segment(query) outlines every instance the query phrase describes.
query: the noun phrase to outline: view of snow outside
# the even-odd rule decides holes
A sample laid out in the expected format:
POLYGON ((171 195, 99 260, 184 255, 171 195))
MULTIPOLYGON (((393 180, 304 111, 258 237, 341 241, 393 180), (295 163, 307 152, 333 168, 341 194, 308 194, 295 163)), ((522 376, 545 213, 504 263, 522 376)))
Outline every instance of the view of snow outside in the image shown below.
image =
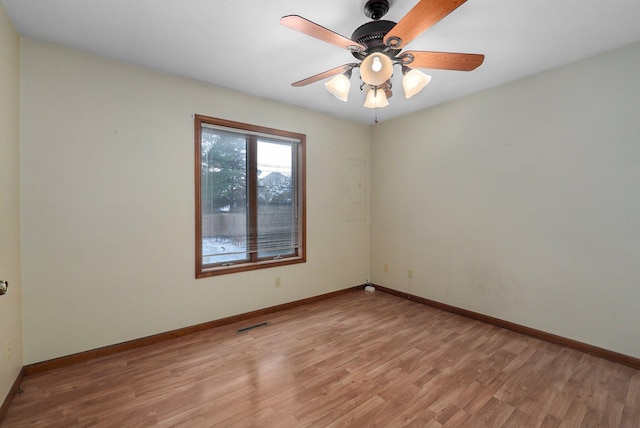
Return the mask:
MULTIPOLYGON (((289 145, 258 141, 258 168, 259 174, 258 178, 262 183, 261 187, 268 193, 271 191, 278 191, 283 178, 287 177, 290 181, 292 167, 291 160, 291 149, 289 145)), ((240 240, 223 237, 202 237, 202 251, 204 264, 231 262, 247 259, 247 248, 245 239, 240 240)), ((221 212, 229 212, 230 206, 217 208, 221 212)), ((270 253, 266 253, 261 256, 268 256, 270 253)), ((277 252, 272 255, 277 255, 277 252)))
POLYGON ((246 251, 246 243, 244 242, 237 244, 230 239, 216 238, 203 238, 202 247, 203 255, 203 263, 208 264, 222 262, 243 260, 247 258, 246 251))

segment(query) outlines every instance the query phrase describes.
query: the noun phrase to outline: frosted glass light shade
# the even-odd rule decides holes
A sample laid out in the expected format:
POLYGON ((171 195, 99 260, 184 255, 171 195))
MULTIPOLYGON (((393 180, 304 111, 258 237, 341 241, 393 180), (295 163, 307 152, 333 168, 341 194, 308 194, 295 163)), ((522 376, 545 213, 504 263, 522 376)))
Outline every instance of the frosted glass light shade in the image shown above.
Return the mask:
POLYGON ((336 97, 336 98, 345 102, 347 101, 350 88, 350 80, 345 74, 341 74, 334 77, 325 84, 326 89, 336 97))
POLYGON ((363 107, 372 108, 381 108, 389 105, 385 92, 381 89, 371 88, 368 93, 363 107))
POLYGON ((408 99, 421 91, 431 80, 431 76, 428 75, 418 70, 414 69, 410 69, 409 71, 405 73, 402 83, 406 98, 408 99))
POLYGON ((360 65, 360 73, 363 81, 371 86, 379 86, 391 78, 393 71, 393 64, 391 59, 387 55, 380 53, 374 53, 367 56, 360 65))

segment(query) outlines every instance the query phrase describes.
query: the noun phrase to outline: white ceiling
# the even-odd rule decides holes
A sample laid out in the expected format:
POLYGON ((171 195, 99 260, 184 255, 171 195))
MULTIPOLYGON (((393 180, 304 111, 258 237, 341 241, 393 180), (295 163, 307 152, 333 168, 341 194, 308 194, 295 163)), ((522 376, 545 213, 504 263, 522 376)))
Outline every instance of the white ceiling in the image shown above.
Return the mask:
MULTIPOLYGON (((365 0, 326 0, 320 1, 274 0, 1 0, 20 35, 72 47, 95 54, 319 111, 368 124, 373 122, 374 112, 363 107, 364 95, 358 88, 357 71, 353 77, 349 102, 341 102, 328 93, 321 81, 298 89, 290 83, 355 60, 349 52, 281 26, 278 21, 282 15, 297 14, 347 37, 359 26, 368 21, 363 12, 365 0)), ((469 0, 411 43, 406 49, 476 53, 486 54, 485 63, 473 72, 422 70, 433 76, 432 82, 419 94, 407 101, 402 94, 399 69, 394 77, 395 93, 387 107, 378 111, 380 122, 396 117, 640 40, 640 0, 469 0)), ((383 19, 398 21, 416 4, 418 0, 390 0, 390 11, 383 19)))

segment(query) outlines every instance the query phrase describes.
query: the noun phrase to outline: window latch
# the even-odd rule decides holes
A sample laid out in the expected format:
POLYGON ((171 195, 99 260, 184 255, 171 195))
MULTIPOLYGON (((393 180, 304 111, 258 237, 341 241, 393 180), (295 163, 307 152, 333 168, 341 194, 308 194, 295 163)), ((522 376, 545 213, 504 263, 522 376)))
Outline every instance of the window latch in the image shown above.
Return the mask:
POLYGON ((230 266, 234 263, 228 262, 224 262, 226 263, 222 263, 221 266, 230 266))
POLYGON ((280 255, 276 255, 278 256, 273 257, 273 260, 278 260, 282 259, 282 256, 280 255))

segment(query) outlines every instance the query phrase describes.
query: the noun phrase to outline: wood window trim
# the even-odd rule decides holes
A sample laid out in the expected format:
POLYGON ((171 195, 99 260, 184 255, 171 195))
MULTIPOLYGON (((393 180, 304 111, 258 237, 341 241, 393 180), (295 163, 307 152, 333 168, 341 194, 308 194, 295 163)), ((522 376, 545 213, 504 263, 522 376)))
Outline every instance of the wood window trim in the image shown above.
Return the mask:
MULTIPOLYGON (((195 264, 196 278, 202 278, 280 266, 302 263, 306 263, 306 135, 298 133, 261 126, 201 115, 194 115, 195 141, 194 173, 195 179, 195 264), (202 189, 201 176, 201 153, 202 127, 203 123, 220 127, 236 129, 240 132, 256 133, 298 140, 297 159, 293 168, 296 178, 300 221, 299 222, 300 245, 298 248, 297 255, 276 260, 261 260, 237 263, 230 266, 216 266, 212 267, 203 263, 202 240, 202 204, 201 193, 202 189)), ((257 198, 255 189, 248 194, 250 204, 255 202, 257 198)), ((248 168, 248 178, 255 180, 255 173, 254 168, 248 168)), ((256 230, 256 217, 252 217, 251 230, 256 230)))

